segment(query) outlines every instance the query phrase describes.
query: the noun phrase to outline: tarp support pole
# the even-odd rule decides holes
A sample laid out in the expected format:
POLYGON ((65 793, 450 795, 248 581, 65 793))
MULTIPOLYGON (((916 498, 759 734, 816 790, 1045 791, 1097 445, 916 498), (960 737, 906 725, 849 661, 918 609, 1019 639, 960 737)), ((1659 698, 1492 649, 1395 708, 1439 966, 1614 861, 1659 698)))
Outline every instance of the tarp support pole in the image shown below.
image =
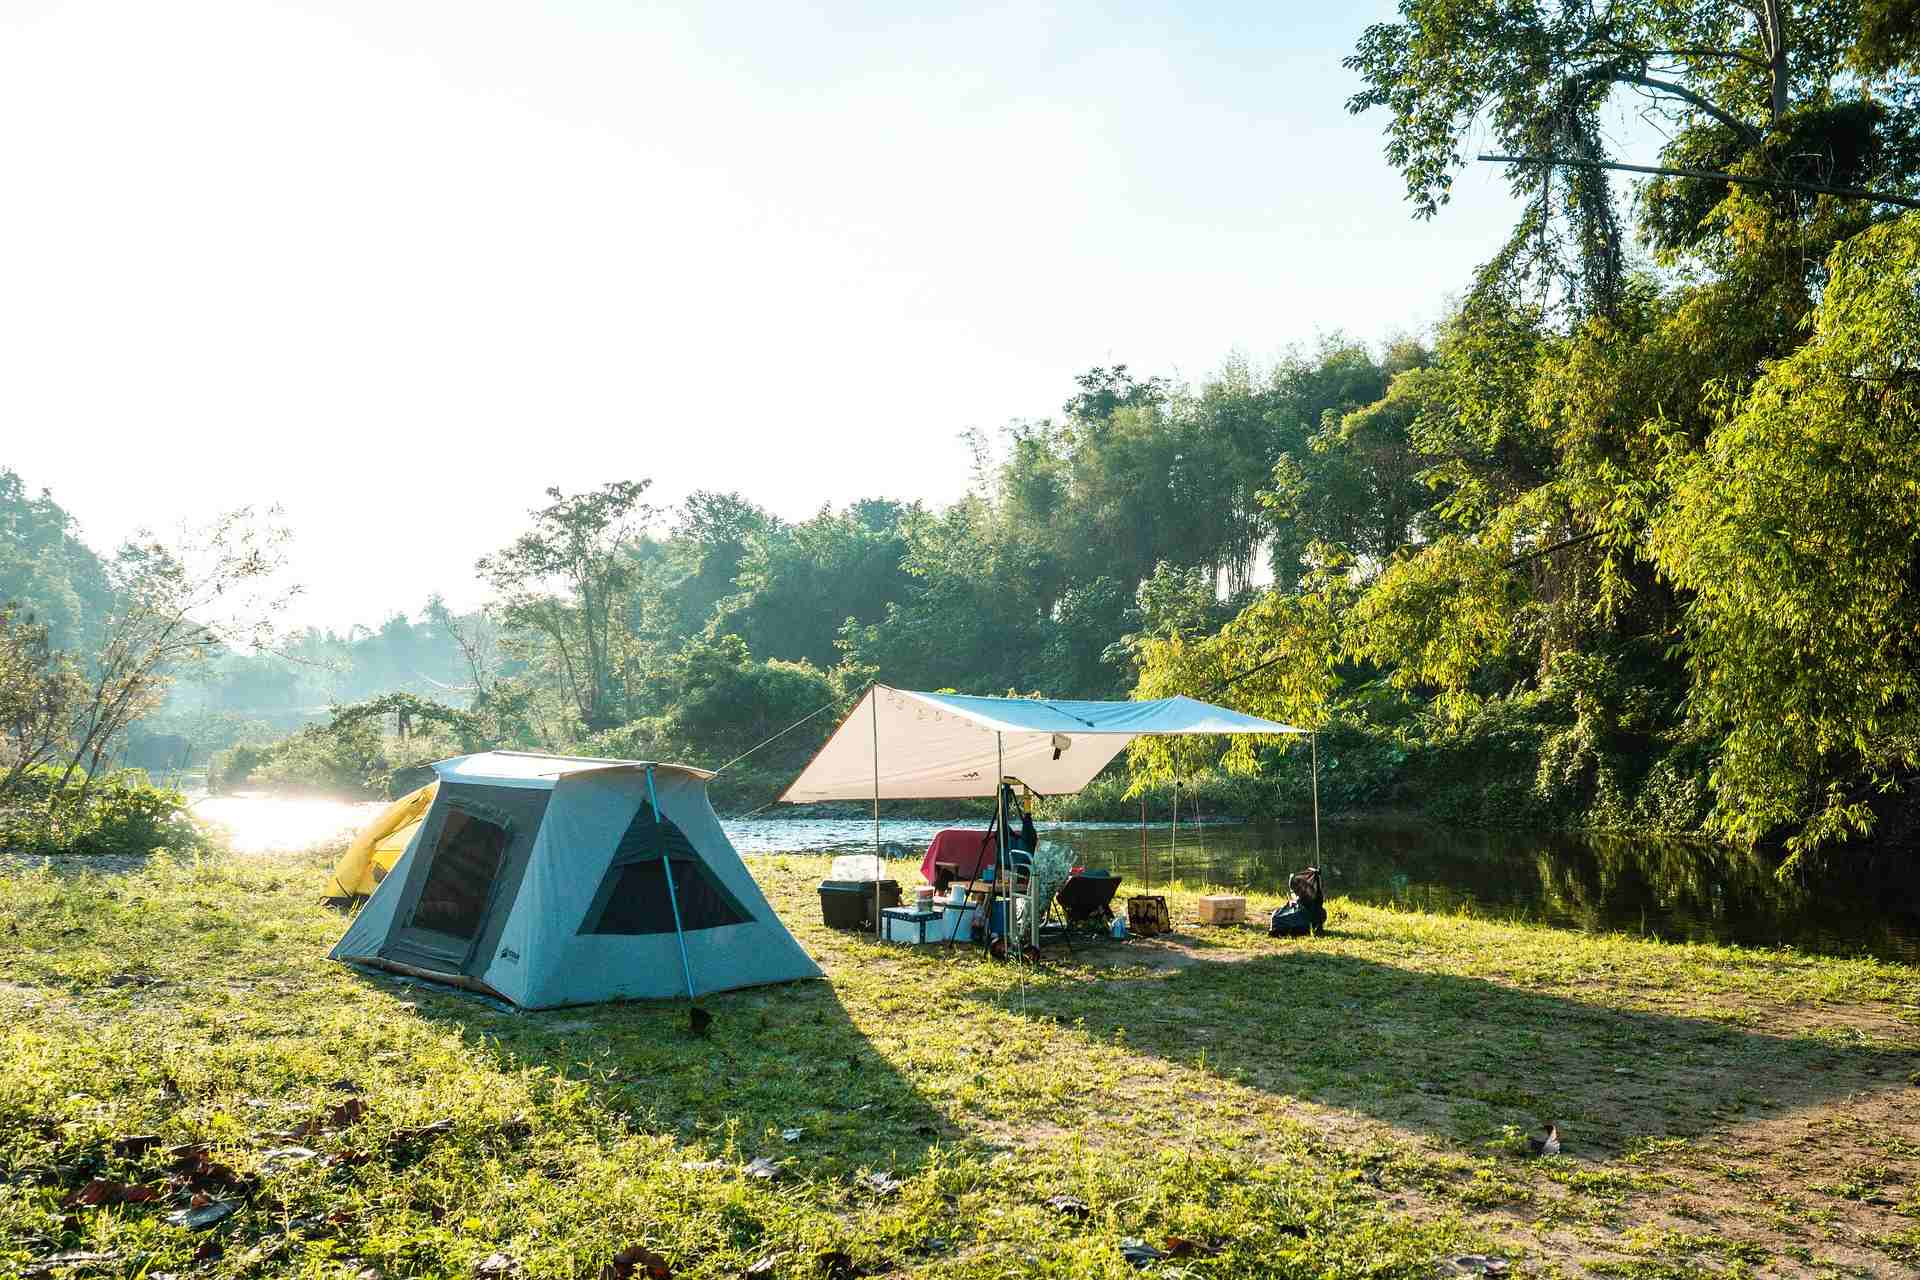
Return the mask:
POLYGON ((1318 779, 1317 730, 1309 734, 1312 764, 1312 788, 1314 835, 1314 866, 1320 865, 1320 822, 1317 785, 1318 779))
MULTIPOLYGON (((1008 870, 1010 863, 1005 804, 1007 789, 1005 783, 1003 733, 996 730, 996 802, 997 816, 995 861, 996 872, 988 899, 986 915, 987 927, 985 931, 990 939, 994 900, 1000 896, 1000 890, 1008 884, 1008 870)), ((1007 895, 1006 917, 1007 933, 1001 937, 1010 941, 1012 921, 1012 899, 1010 891, 1007 895)))
POLYGON ((1173 784, 1173 815, 1169 848, 1169 885, 1173 881, 1177 866, 1177 843, 1181 789, 1181 781, 1176 777, 1173 784))
MULTIPOLYGON (((1028 917, 1031 928, 1031 942, 1037 952, 1040 938, 1040 924, 1038 910, 1037 849, 1036 838, 1036 848, 1030 851, 1033 860, 1029 865, 1029 894, 1028 917)), ((1023 781, 1022 785, 1025 795, 1023 810, 1023 833, 1025 818, 1031 816, 1032 802, 1032 791, 1023 781)), ((1025 988, 1023 979, 1023 1001, 1025 988)))
POLYGON ((1143 789, 1141 801, 1141 822, 1140 829, 1141 851, 1141 871, 1144 889, 1151 890, 1151 878, 1149 868, 1148 833, 1147 828, 1147 798, 1143 789))
MULTIPOLYGON (((677 906, 677 897, 671 865, 670 853, 662 836, 660 849, 664 875, 669 894, 669 898, 688 996, 690 1001, 696 998, 680 915, 677 906)), ((646 774, 649 801, 657 831, 663 825, 662 816, 658 805, 653 766, 649 765, 646 774)))
MULTIPOLYGON (((873 759, 873 822, 876 859, 882 857, 880 834, 880 774, 878 756, 877 704, 877 686, 869 686, 869 702, 871 715, 873 759)), ((882 938, 881 892, 880 879, 876 878, 873 885, 874 922, 877 942, 882 938)))

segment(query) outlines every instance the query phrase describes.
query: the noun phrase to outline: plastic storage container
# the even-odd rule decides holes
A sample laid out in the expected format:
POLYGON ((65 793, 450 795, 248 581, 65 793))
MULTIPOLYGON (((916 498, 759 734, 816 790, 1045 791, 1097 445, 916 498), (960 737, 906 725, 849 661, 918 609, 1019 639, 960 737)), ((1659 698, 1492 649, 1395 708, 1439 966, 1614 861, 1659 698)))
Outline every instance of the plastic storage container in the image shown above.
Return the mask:
POLYGON ((885 861, 875 854, 838 855, 833 859, 828 878, 835 881, 867 881, 882 880, 886 878, 885 861))
POLYGON ((896 880, 839 880, 829 879, 821 882, 819 889, 823 920, 827 926, 837 928, 872 928, 873 919, 876 885, 881 909, 901 905, 901 888, 896 880))

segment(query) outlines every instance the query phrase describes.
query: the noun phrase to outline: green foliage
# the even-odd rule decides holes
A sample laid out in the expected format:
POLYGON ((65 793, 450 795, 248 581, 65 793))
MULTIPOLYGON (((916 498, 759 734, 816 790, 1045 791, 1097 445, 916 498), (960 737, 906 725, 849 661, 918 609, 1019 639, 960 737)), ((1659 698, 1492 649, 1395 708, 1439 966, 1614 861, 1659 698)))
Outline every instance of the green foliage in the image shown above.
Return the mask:
POLYGON ((635 579, 626 547, 655 511, 640 500, 651 481, 619 481, 576 495, 549 488, 549 505, 532 511, 533 526, 504 549, 477 562, 476 570, 502 597, 502 610, 511 631, 523 638, 521 657, 548 654, 571 694, 582 724, 591 730, 612 727, 628 712, 634 632, 624 624, 635 579))
MULTIPOLYGON (((669 660, 656 695, 667 708, 663 713, 592 737, 587 744, 592 753, 624 758, 676 761, 717 768, 828 704, 849 703, 858 689, 847 686, 848 671, 823 672, 806 662, 753 661, 742 638, 732 635, 692 640, 669 660)), ((755 768, 796 767, 814 752, 838 722, 831 709, 754 755, 755 768)))
POLYGON ((10 468, 0 467, 0 604, 16 604, 47 629, 48 643, 56 650, 86 649, 98 641, 103 622, 113 605, 113 591, 104 562, 81 541, 75 520, 44 491, 37 497, 29 497, 23 479, 10 468))
POLYGON ((209 766, 209 789, 218 793, 248 787, 372 797, 402 794, 418 783, 414 776, 420 764, 492 746, 477 716, 406 694, 394 694, 333 710, 327 723, 310 725, 279 741, 264 744, 242 743, 215 754, 209 766), (393 733, 385 732, 391 716, 393 733))
POLYGON ((910 571, 905 565, 913 529, 923 515, 918 505, 870 499, 837 512, 826 508, 808 520, 790 525, 774 524, 749 541, 738 565, 738 592, 723 604, 712 625, 720 631, 741 637, 754 654, 827 667, 837 662, 842 628, 875 622, 906 593, 910 571))
POLYGON ((21 783, 26 772, 54 759, 70 745, 73 718, 86 693, 85 683, 71 659, 52 646, 49 628, 11 604, 0 603, 0 804, 4 804, 21 783))
POLYGON ((24 853, 78 856, 143 856, 160 851, 193 852, 205 849, 207 840, 191 816, 185 796, 173 789, 154 787, 140 771, 125 771, 94 779, 77 779, 52 766, 37 766, 24 772, 6 807, 0 809, 0 849, 24 853))
POLYGON ((352 796, 379 797, 388 793, 387 780, 393 769, 379 725, 363 720, 340 726, 332 724, 312 725, 266 748, 242 745, 220 755, 211 771, 224 791, 246 786, 352 796))
MULTIPOLYGON (((1908 141, 1919 118, 1899 71, 1912 54, 1911 23, 1884 3, 1727 5, 1669 1, 1602 8, 1577 0, 1515 6, 1492 0, 1402 0, 1399 21, 1369 26, 1345 64, 1367 82, 1348 102, 1350 111, 1387 110, 1387 160, 1404 175, 1416 212, 1432 217, 1446 201, 1470 137, 1489 137, 1499 153, 1531 157, 1612 158, 1604 115, 1629 100, 1669 126, 1663 164, 1901 189, 1914 180, 1908 141)), ((1591 167, 1513 165, 1506 171, 1511 188, 1526 203, 1509 245, 1483 273, 1483 284, 1544 283, 1578 314, 1610 314, 1621 301, 1626 280, 1623 241, 1608 175, 1591 167)), ((1755 246, 1730 244, 1757 229, 1787 221, 1797 233, 1773 266, 1804 278, 1808 197, 1691 179, 1662 179, 1643 188, 1639 219, 1648 239, 1666 255, 1700 255, 1718 271, 1755 246)), ((1816 247, 1861 228, 1862 207, 1822 200, 1811 221, 1833 218, 1816 247)))
POLYGON ((1654 545, 1665 573, 1692 595, 1685 620, 1696 713, 1725 737, 1714 776, 1717 831, 1754 840, 1783 825, 1798 828, 1790 844, 1796 851, 1872 829, 1872 798, 1901 790, 1920 766, 1920 426, 1920 217, 1868 230, 1836 252, 1808 343, 1770 368, 1698 452, 1676 458, 1674 498, 1655 528, 1654 545))
POLYGON ((1497 554, 1468 539, 1450 535, 1388 565, 1372 588, 1356 602, 1351 619, 1351 655, 1390 670, 1389 680, 1403 688, 1433 687, 1439 689, 1442 709, 1453 713, 1471 704, 1474 679, 1482 669, 1512 652, 1519 586, 1497 554))

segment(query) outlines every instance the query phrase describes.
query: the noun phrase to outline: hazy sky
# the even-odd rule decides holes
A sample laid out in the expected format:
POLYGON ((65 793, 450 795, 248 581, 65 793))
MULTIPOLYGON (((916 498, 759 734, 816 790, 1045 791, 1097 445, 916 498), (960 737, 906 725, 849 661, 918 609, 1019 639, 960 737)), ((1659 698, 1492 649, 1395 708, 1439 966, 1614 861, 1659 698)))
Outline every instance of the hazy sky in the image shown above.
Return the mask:
POLYGON ((1426 326, 1499 242, 1513 215, 1497 172, 1469 171, 1441 219, 1414 222, 1380 150, 1381 119, 1344 113, 1356 81, 1339 64, 1374 11, 1336 4, 960 6, 563 3, 4 0, 0 24, 0 459, 76 513, 93 545, 242 503, 282 503, 295 530, 301 618, 340 626, 414 608, 436 587, 461 605, 478 599, 471 561, 511 537, 544 488, 650 476, 663 503, 696 488, 737 489, 786 517, 873 494, 949 502, 967 480, 959 431, 1056 413, 1078 372, 1095 363, 1202 378, 1235 349, 1258 361, 1334 328, 1368 338, 1426 326))

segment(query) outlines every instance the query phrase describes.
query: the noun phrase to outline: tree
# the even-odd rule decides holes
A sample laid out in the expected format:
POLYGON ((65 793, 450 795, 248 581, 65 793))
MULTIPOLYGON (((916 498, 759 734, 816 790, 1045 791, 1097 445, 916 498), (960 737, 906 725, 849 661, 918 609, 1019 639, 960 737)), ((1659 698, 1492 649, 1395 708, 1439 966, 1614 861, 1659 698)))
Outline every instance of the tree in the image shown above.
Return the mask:
POLYGON ((100 625, 113 604, 106 568, 98 556, 81 541, 74 519, 45 491, 31 498, 19 474, 0 466, 0 603, 14 602, 31 612, 46 630, 49 644, 57 650, 86 650, 98 641, 100 625))
POLYGON ((1692 596, 1685 609, 1695 716, 1724 736, 1713 778, 1717 801, 1711 824, 1722 834, 1752 841, 1784 827, 1795 855, 1873 828, 1873 801, 1905 792, 1920 769, 1920 337, 1920 214, 1869 231, 1835 251, 1809 342, 1767 371, 1698 453, 1681 455, 1672 501, 1655 524, 1652 543, 1663 572, 1692 596))
MULTIPOLYGON (((1316 730, 1325 723, 1340 681, 1335 668, 1341 656, 1340 621, 1353 596, 1347 561, 1337 549, 1317 545, 1309 550, 1310 568, 1298 591, 1265 591, 1215 634, 1192 638, 1181 628, 1144 639, 1139 648, 1140 675, 1133 696, 1144 699, 1183 694, 1211 699, 1262 716, 1316 730)), ((1231 773, 1250 774, 1258 772, 1260 739, 1252 737, 1228 738, 1223 754, 1217 739, 1143 736, 1128 746, 1133 794, 1151 783, 1186 779, 1217 766, 1231 773)))
POLYGON ((751 548, 781 526, 777 519, 736 492, 725 493, 697 490, 684 501, 676 518, 671 549, 685 576, 671 587, 676 606, 676 629, 680 635, 698 634, 721 603, 739 590, 738 579, 751 548))
POLYGON ((728 601, 714 624, 715 633, 739 635, 753 654, 827 668, 838 661, 840 632, 850 619, 859 625, 877 621, 910 591, 910 575, 902 563, 908 551, 908 528, 923 515, 918 505, 874 499, 854 503, 839 512, 826 507, 804 522, 777 525, 754 537, 739 564, 739 592, 728 601))
POLYGON ((624 648, 627 631, 621 624, 632 569, 623 551, 656 512, 641 500, 650 480, 614 482, 578 495, 548 488, 549 505, 532 510, 533 527, 502 550, 475 563, 479 575, 502 596, 502 616, 506 628, 534 641, 562 675, 581 721, 590 730, 607 729, 626 720, 629 707, 624 648))
POLYGON ((271 641, 273 620, 292 595, 273 584, 284 563, 285 530, 269 519, 257 520, 251 508, 239 508, 200 530, 191 530, 172 548, 144 536, 122 545, 107 568, 115 605, 103 623, 101 645, 82 668, 85 687, 74 705, 65 769, 55 793, 56 800, 81 768, 87 771, 77 798, 83 802, 92 778, 133 720, 158 708, 174 676, 182 669, 205 661, 223 647, 262 648, 271 641))
POLYGON ((84 692, 84 682, 71 660, 50 645, 48 628, 13 604, 0 605, 0 805, 10 797, 27 771, 54 760, 70 740, 74 709, 84 692))
MULTIPOLYGON (((1432 216, 1447 200, 1469 136, 1484 127, 1502 151, 1520 156, 1612 160, 1602 113, 1610 104, 1635 101, 1668 132, 1661 163, 1785 177, 1812 176, 1840 185, 1907 184, 1914 174, 1896 163, 1915 127, 1914 104, 1894 75, 1912 55, 1911 25, 1888 0, 1728 0, 1596 5, 1586 0, 1514 5, 1495 0, 1402 0, 1399 22, 1369 26, 1346 63, 1368 82, 1348 103, 1350 111, 1388 110, 1386 157, 1406 178, 1408 195, 1420 217, 1432 216)), ((1573 312, 1608 313, 1619 303, 1625 282, 1623 239, 1609 179, 1600 168, 1521 165, 1508 170, 1508 181, 1525 203, 1523 217, 1489 275, 1531 277, 1555 285, 1573 312)), ((1642 192, 1655 247, 1681 252, 1699 244, 1711 221, 1701 215, 1727 202, 1772 206, 1798 223, 1801 209, 1822 203, 1788 193, 1766 195, 1707 179, 1667 179, 1642 192), (1686 210, 1684 216, 1663 217, 1661 207, 1686 210)))

